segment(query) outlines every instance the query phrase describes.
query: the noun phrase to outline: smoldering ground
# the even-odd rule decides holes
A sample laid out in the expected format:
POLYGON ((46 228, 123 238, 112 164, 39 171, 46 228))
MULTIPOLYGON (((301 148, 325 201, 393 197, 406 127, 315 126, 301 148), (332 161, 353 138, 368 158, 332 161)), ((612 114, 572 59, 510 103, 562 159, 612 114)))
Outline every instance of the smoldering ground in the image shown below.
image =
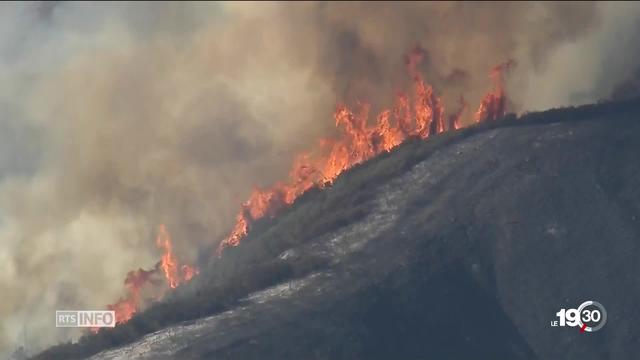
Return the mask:
POLYGON ((519 63, 510 74, 509 91, 518 112, 607 98, 613 87, 636 69, 635 61, 621 59, 603 75, 611 51, 624 54, 633 43, 639 6, 632 4, 556 3, 229 3, 33 3, 0 5, 0 118, 3 153, 0 157, 0 282, 3 300, 0 304, 0 348, 6 350, 23 341, 24 328, 28 329, 30 347, 38 348, 77 335, 57 331, 51 321, 55 309, 83 308, 98 309, 122 296, 124 276, 128 270, 152 267, 160 256, 152 241, 159 223, 167 224, 180 258, 194 262, 201 247, 216 244, 229 230, 238 207, 253 186, 265 186, 285 177, 293 156, 332 133, 332 112, 338 102, 372 101, 377 106, 390 106, 394 92, 408 85, 402 56, 417 45, 426 52, 419 69, 451 108, 461 94, 473 105, 491 87, 487 69, 510 58, 519 63), (626 42, 611 41, 622 34, 628 37, 626 42))

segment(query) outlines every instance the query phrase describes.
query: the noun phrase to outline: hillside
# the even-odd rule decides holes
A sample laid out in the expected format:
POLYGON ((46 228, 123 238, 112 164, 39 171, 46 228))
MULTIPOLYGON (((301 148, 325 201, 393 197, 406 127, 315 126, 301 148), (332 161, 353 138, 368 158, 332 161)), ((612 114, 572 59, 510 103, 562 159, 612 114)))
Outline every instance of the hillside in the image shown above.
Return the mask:
POLYGON ((329 189, 309 191, 280 216, 257 223, 240 247, 227 249, 222 259, 211 263, 196 280, 124 326, 82 340, 80 344, 56 346, 34 358, 45 359, 91 358, 96 359, 229 359, 391 359, 400 358, 559 359, 623 359, 640 350, 638 342, 640 311, 634 304, 640 293, 637 237, 640 232, 640 100, 530 113, 441 135, 425 141, 409 141, 393 151, 346 172, 329 189), (598 300, 609 310, 608 324, 599 332, 584 334, 573 328, 551 328, 550 323, 558 309, 576 307, 585 300, 598 300))

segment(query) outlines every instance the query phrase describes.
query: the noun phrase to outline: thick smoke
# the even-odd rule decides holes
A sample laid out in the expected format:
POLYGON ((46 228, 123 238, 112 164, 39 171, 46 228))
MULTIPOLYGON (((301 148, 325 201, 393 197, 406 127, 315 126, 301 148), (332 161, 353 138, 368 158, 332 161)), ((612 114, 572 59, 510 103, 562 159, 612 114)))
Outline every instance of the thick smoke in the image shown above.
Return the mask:
POLYGON ((72 335, 52 327, 55 309, 100 309, 123 294, 122 282, 128 270, 152 267, 160 256, 152 241, 159 223, 167 224, 181 259, 197 260, 198 250, 209 245, 206 255, 229 230, 239 205, 254 185, 267 185, 285 176, 294 154, 332 132, 332 112, 338 102, 372 101, 377 106, 390 106, 394 93, 408 84, 403 55, 417 45, 426 52, 420 69, 452 109, 461 93, 473 105, 492 86, 486 74, 491 67, 510 58, 519 63, 511 74, 509 87, 518 111, 596 100, 607 95, 616 84, 635 69, 634 61, 618 61, 614 78, 602 76, 610 70, 601 52, 616 52, 610 37, 630 27, 639 6, 584 3, 271 3, 212 4, 188 3, 12 3, 0 5, 0 180, 0 310, 0 350, 8 351, 27 334, 31 352, 72 335), (595 86, 605 81, 608 89, 601 91, 595 86))

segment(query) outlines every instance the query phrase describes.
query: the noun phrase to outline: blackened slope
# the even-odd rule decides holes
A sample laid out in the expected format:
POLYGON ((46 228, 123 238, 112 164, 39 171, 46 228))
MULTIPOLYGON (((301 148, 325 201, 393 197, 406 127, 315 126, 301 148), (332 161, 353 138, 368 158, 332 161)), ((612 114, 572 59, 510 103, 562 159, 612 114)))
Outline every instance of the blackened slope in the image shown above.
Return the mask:
POLYGON ((494 297, 479 286, 469 275, 468 271, 460 266, 451 266, 440 272, 427 274, 417 267, 409 269, 407 273, 394 273, 348 296, 330 295, 325 298, 326 304, 314 304, 292 317, 285 315, 278 318, 277 324, 272 323, 273 312, 253 319, 258 322, 269 321, 273 327, 244 339, 222 346, 207 337, 195 342, 175 356, 184 359, 359 359, 531 359, 535 356, 494 297))

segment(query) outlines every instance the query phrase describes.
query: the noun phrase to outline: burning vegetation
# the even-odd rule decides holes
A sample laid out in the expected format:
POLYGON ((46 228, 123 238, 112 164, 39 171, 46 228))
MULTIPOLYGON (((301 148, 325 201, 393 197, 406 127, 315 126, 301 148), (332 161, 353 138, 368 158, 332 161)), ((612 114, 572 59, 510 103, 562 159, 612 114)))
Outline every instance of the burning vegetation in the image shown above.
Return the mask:
MULTIPOLYGON (((422 52, 417 49, 409 54, 406 59, 407 70, 412 77, 414 84, 413 96, 402 92, 397 93, 393 109, 383 109, 376 117, 376 123, 369 122, 370 103, 360 103, 355 110, 341 104, 334 113, 335 125, 343 131, 341 138, 335 140, 321 139, 318 151, 299 155, 295 160, 287 182, 280 182, 267 189, 254 189, 236 217, 236 222, 230 235, 221 242, 217 250, 218 257, 228 246, 237 246, 246 235, 253 222, 267 215, 272 216, 281 208, 291 205, 297 197, 312 187, 316 186, 321 188, 330 184, 344 171, 381 153, 389 151, 409 138, 426 138, 447 131, 461 128, 461 119, 467 107, 464 97, 460 96, 459 107, 447 119, 442 99, 417 71, 415 66, 422 60, 422 52)), ((492 121, 506 115, 507 101, 503 80, 503 73, 516 64, 511 60, 492 68, 490 75, 496 87, 484 96, 475 115, 475 122, 492 121)))
POLYGON ((171 237, 164 225, 160 225, 156 241, 156 245, 163 250, 163 254, 160 260, 153 269, 149 270, 139 269, 128 273, 125 279, 126 295, 117 302, 107 306, 109 310, 115 311, 116 317, 116 323, 120 324, 128 321, 139 311, 143 298, 143 290, 148 286, 153 287, 154 293, 151 295, 153 300, 160 300, 165 294, 168 289, 175 289, 182 283, 190 281, 193 277, 199 273, 199 268, 184 264, 181 266, 172 249, 171 237), (161 285, 166 282, 166 286, 161 285))
MULTIPOLYGON (((410 138, 426 139, 431 136, 463 127, 461 120, 468 106, 461 95, 458 107, 447 116, 442 98, 425 80, 416 68, 422 59, 423 52, 417 47, 406 56, 405 63, 407 70, 413 81, 413 93, 397 92, 392 108, 381 110, 375 117, 375 121, 370 121, 370 103, 358 103, 354 109, 343 104, 338 106, 334 114, 335 125, 343 132, 337 139, 320 139, 318 149, 300 154, 295 158, 287 180, 279 182, 268 188, 255 188, 236 216, 232 232, 217 246, 216 255, 221 256, 225 248, 238 246, 245 237, 255 221, 266 216, 274 216, 282 209, 292 204, 301 195, 312 187, 327 187, 342 173, 355 165, 391 150, 410 138)), ((121 324, 127 322, 138 312, 144 300, 160 300, 167 292, 191 280, 200 271, 196 267, 180 263, 173 251, 170 235, 164 225, 160 225, 155 245, 163 251, 161 259, 152 270, 139 269, 128 273, 125 281, 126 295, 114 304, 108 305, 108 309, 116 311, 116 323, 121 324), (143 292, 146 288, 151 295, 143 298, 143 292)), ((507 108, 507 99, 504 87, 504 73, 516 64, 511 60, 493 68, 490 73, 495 88, 484 96, 474 116, 475 122, 493 121, 505 115, 507 108)))

